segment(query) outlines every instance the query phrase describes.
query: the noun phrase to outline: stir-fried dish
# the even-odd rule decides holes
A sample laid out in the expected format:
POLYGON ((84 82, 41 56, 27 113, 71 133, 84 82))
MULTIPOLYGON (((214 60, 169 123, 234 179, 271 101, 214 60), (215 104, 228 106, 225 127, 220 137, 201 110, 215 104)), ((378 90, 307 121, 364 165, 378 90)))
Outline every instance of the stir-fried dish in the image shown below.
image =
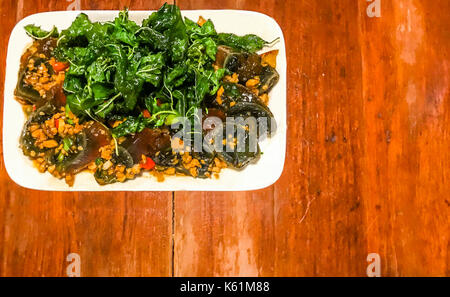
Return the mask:
POLYGON ((275 131, 276 125, 268 105, 269 93, 278 81, 279 75, 275 69, 278 51, 274 50, 261 54, 256 53, 271 44, 255 35, 238 36, 230 33, 217 33, 212 21, 200 17, 197 22, 182 17, 178 6, 165 4, 139 25, 129 19, 127 10, 121 11, 114 20, 102 23, 90 21, 87 15, 80 13, 69 28, 60 32, 54 27, 50 32, 29 24, 24 28, 34 41, 22 56, 15 96, 23 105, 27 118, 20 140, 20 146, 26 156, 32 159, 40 172, 48 172, 58 178, 64 178, 68 185, 73 185, 76 173, 89 170, 100 185, 134 179, 147 170, 161 182, 166 175, 186 175, 198 178, 217 177, 223 168, 241 169, 257 160, 262 153, 256 142, 256 149, 251 149, 250 118, 257 118, 257 143, 266 135, 270 137, 275 131), (261 133, 261 118, 270 119, 265 122, 268 133, 261 133), (244 127, 240 136, 238 130, 228 128, 244 127), (245 120, 240 122, 236 118, 245 120))

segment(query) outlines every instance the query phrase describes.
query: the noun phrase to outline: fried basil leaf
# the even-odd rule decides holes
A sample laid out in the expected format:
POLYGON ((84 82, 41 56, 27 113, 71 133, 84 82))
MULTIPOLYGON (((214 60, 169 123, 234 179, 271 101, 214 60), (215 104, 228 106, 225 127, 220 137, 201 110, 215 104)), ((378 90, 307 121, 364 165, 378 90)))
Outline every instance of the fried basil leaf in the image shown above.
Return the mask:
POLYGON ((50 37, 58 37, 58 31, 56 27, 55 26, 49 31, 44 30, 39 27, 41 26, 37 26, 33 24, 29 24, 24 27, 25 30, 28 35, 33 38, 38 40, 43 39, 50 37))

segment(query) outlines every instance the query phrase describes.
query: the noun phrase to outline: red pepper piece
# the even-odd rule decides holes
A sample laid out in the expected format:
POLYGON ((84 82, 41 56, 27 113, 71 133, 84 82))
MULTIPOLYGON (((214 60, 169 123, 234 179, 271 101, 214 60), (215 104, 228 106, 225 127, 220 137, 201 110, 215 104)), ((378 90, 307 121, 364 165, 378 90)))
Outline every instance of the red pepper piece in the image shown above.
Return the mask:
POLYGON ((140 165, 140 167, 144 169, 149 170, 153 169, 155 167, 155 163, 151 158, 147 157, 146 158, 146 159, 145 163, 141 162, 140 165))
POLYGON ((53 69, 57 72, 63 71, 64 70, 69 67, 69 64, 64 62, 55 62, 53 65, 53 69))
POLYGON ((142 113, 145 118, 150 118, 151 116, 150 112, 146 109, 142 111, 142 113))

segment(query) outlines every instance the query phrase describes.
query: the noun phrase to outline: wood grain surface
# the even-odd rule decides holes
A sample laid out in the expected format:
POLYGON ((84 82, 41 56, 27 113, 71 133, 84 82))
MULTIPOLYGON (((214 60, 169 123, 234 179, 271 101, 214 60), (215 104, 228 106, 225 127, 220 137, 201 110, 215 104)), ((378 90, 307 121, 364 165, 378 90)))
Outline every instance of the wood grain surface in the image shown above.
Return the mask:
MULTIPOLYGON (((381 255, 381 276, 449 276, 450 126, 450 36, 449 1, 381 0, 381 17, 368 18, 366 10, 370 2, 363 0, 310 1, 183 0, 176 2, 184 9, 217 9, 226 8, 252 10, 272 16, 281 26, 285 35, 288 61, 288 122, 286 162, 282 177, 272 186, 259 191, 222 193, 198 192, 155 193, 75 193, 31 191, 17 186, 8 176, 0 160, 0 276, 65 276, 68 253, 81 254, 81 276, 365 276, 369 252, 381 255)), ((20 19, 33 13, 65 9, 79 5, 81 9, 157 9, 165 1, 23 1, 0 0, 0 79, 2 95, 7 44, 11 30, 20 19)))

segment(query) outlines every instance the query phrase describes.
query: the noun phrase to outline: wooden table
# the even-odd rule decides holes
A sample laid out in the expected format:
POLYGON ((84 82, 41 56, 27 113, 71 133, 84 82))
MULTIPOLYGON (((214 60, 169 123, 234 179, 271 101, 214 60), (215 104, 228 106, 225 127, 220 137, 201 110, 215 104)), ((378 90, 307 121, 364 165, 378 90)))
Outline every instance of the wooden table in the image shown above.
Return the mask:
MULTIPOLYGON (((369 252, 380 254, 382 276, 449 276, 450 128, 450 36, 449 1, 382 0, 380 17, 368 17, 366 10, 371 3, 364 0, 314 1, 181 0, 177 3, 184 9, 212 9, 231 8, 259 11, 275 18, 285 33, 288 59, 288 146, 284 171, 278 182, 266 189, 252 192, 216 193, 187 192, 165 193, 88 193, 40 192, 23 189, 11 181, 0 160, 0 276, 66 276, 67 254, 78 253, 81 257, 81 275, 89 276, 365 276, 369 252)), ((2 0, 0 7, 0 81, 3 89, 6 49, 9 35, 14 25, 25 16, 43 11, 62 10, 80 5, 81 9, 157 9, 165 1, 46 1, 2 0)))

